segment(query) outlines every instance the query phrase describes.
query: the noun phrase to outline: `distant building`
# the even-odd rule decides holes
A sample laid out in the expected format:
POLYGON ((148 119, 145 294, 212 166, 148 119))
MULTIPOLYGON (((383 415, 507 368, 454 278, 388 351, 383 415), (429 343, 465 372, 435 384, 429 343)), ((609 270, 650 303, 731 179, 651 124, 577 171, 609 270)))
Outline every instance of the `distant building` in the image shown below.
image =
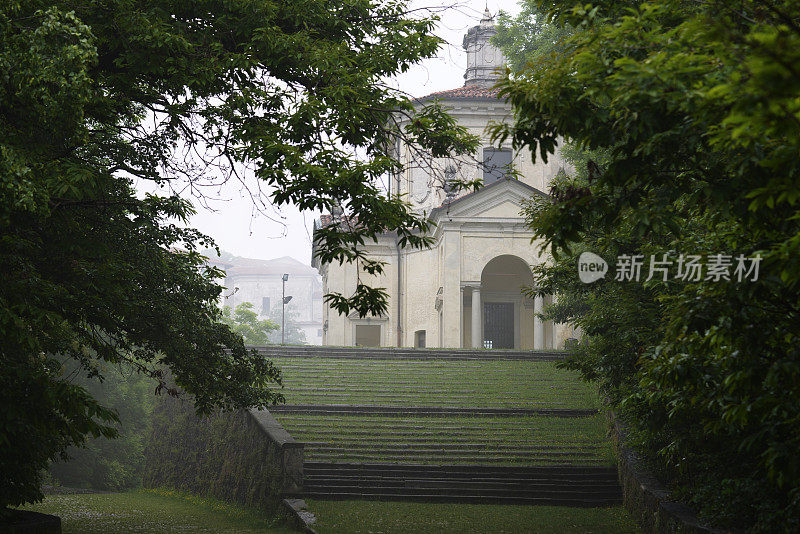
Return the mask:
POLYGON ((287 324, 290 319, 302 329, 308 344, 321 344, 323 339, 322 324, 322 284, 320 276, 315 269, 288 256, 271 260, 264 260, 226 256, 223 259, 209 262, 225 270, 226 274, 224 283, 223 304, 234 308, 245 301, 253 304, 253 310, 264 318, 275 317, 276 310, 280 310, 283 286, 282 275, 287 273, 289 277, 285 285, 285 294, 293 298, 287 306, 287 324))
MULTIPOLYGON (((488 123, 513 120, 512 106, 500 99, 494 85, 499 77, 497 69, 504 64, 504 56, 489 40, 497 32, 488 10, 478 25, 468 30, 463 43, 468 56, 464 86, 422 97, 416 107, 439 101, 459 123, 484 140, 481 147, 471 158, 457 157, 432 158, 416 153, 403 142, 396 144, 396 155, 405 170, 393 177, 391 192, 409 200, 413 210, 428 217, 433 224, 431 248, 418 250, 400 247, 396 235, 388 233, 363 247, 370 257, 385 262, 385 273, 379 277, 357 272, 356 264, 321 263, 315 256, 313 262, 323 276, 323 291, 352 295, 358 280, 387 290, 389 307, 385 315, 361 317, 356 313, 344 316, 326 306, 323 312, 326 345, 342 345, 537 349, 560 348, 575 334, 571 327, 543 321, 537 315, 553 296, 529 298, 522 289, 534 285, 530 267, 550 260, 539 248, 541 241, 531 243, 532 233, 521 213, 526 201, 534 197, 545 197, 552 179, 563 170, 572 168, 557 152, 546 163, 532 159, 529 152, 515 150, 507 140, 500 147, 492 144, 485 131, 488 123), (449 191, 446 184, 454 178, 483 180, 483 188, 467 194, 449 191)), ((317 223, 317 228, 341 223, 340 215, 324 214, 317 223)), ((400 117, 401 130, 406 119, 400 117)))

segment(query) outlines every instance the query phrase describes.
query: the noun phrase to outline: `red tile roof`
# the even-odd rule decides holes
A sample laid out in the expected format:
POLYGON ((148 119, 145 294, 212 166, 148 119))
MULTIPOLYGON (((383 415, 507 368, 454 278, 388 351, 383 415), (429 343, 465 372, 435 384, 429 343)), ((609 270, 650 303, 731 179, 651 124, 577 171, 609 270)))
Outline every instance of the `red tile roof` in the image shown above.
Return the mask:
POLYGON ((438 99, 459 99, 466 100, 477 99, 490 100, 498 98, 499 89, 493 88, 486 88, 476 85, 472 85, 444 91, 436 92, 421 98, 419 100, 438 99))

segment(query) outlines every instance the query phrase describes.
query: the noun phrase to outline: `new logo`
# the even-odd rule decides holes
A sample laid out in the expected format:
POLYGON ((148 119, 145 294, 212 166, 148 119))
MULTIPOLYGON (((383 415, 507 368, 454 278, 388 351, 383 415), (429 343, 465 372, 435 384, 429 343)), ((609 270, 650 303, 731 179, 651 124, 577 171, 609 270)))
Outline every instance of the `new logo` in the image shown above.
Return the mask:
POLYGON ((604 277, 608 270, 608 264, 603 258, 596 254, 591 252, 584 252, 579 256, 578 263, 578 271, 579 279, 584 283, 591 283, 604 277))

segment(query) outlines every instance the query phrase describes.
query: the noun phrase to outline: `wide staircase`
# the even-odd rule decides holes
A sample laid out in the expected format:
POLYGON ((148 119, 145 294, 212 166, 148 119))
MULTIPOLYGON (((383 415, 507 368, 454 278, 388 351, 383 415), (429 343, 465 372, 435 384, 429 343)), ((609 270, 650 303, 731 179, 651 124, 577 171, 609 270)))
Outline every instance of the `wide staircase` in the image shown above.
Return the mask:
POLYGON ((367 499, 448 502, 605 506, 621 502, 621 492, 596 391, 569 371, 558 369, 554 363, 564 355, 556 351, 510 351, 411 349, 386 349, 270 346, 257 349, 282 367, 287 403, 270 410, 294 438, 305 443, 304 497, 324 499, 367 499))

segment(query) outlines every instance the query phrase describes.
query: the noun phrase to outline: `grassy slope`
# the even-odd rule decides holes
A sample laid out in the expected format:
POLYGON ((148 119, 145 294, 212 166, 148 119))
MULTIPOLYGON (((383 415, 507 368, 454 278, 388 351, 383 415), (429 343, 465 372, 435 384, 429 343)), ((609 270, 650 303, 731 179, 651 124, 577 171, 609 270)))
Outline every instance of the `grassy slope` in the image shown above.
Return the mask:
POLYGON ((480 505, 453 505, 410 503, 397 503, 366 501, 314 501, 307 503, 317 516, 317 522, 313 527, 321 534, 357 534, 376 533, 387 534, 440 533, 545 534, 619 534, 638 533, 638 529, 622 507, 604 508, 580 508, 533 506, 480 505))
POLYGON ((235 533, 239 534, 256 533, 285 534, 294 531, 278 526, 274 519, 261 516, 256 512, 223 502, 188 495, 177 492, 157 491, 134 491, 122 493, 54 495, 47 496, 42 503, 25 507, 25 509, 61 516, 63 534, 133 534, 160 534, 166 532, 179 532, 187 534, 202 533, 235 533))

